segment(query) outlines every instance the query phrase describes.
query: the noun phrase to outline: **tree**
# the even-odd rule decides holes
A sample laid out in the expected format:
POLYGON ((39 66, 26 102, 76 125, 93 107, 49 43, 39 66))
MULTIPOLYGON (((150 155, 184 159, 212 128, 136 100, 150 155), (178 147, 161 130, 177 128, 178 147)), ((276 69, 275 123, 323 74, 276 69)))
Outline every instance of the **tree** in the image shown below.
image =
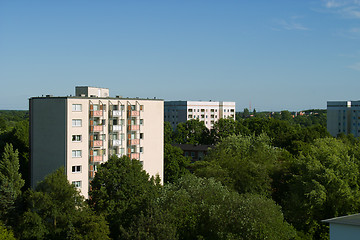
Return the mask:
POLYGON ((6 227, 1 221, 0 224, 0 240, 16 240, 12 231, 6 228, 6 227))
POLYGON ((205 177, 213 177, 224 183, 229 187, 241 193, 254 193, 268 195, 271 193, 271 184, 272 180, 271 175, 276 169, 281 167, 283 162, 291 156, 285 151, 271 146, 269 138, 264 133, 259 136, 237 136, 233 135, 226 138, 210 151, 205 160, 208 163, 195 163, 193 166, 194 173, 198 176, 205 177))
POLYGON ((164 143, 166 143, 171 144, 172 142, 173 134, 173 130, 171 126, 170 122, 165 121, 164 124, 164 143))
POLYGON ((250 112, 248 108, 244 108, 243 115, 244 118, 246 118, 250 116, 250 112))
POLYGON ((109 230, 106 221, 102 215, 95 215, 85 202, 83 198, 73 185, 69 183, 64 173, 64 168, 60 169, 49 175, 36 187, 35 191, 30 189, 25 194, 24 199, 25 211, 21 217, 17 232, 20 238, 25 239, 108 239, 109 230))
POLYGON ((24 181, 21 177, 21 175, 19 172, 19 165, 18 152, 17 150, 13 151, 13 146, 10 144, 6 144, 0 162, 0 215, 2 219, 6 224, 9 219, 11 214, 15 207, 15 202, 21 193, 21 189, 24 185, 24 181))
POLYGON ((163 209, 169 211, 175 216, 175 225, 180 239, 282 239, 293 239, 296 234, 293 228, 285 222, 280 209, 273 201, 262 196, 256 195, 241 195, 229 189, 213 179, 205 179, 196 177, 193 175, 185 175, 175 183, 166 185, 163 189, 158 203, 163 209))
POLYGON ((212 142, 215 143, 219 142, 222 138, 225 138, 231 135, 237 134, 236 130, 237 130, 236 126, 236 122, 232 119, 224 119, 222 118, 215 122, 212 129, 211 130, 211 134, 212 142))
POLYGON ((105 215, 110 227, 110 236, 114 239, 119 239, 128 238, 131 234, 131 227, 138 216, 142 214, 146 215, 146 210, 151 206, 151 202, 157 196, 160 185, 158 180, 150 179, 149 175, 142 169, 142 164, 136 160, 131 160, 126 156, 119 158, 113 155, 108 161, 100 166, 91 184, 90 198, 89 200, 90 204, 97 213, 105 215))
POLYGON ((303 150, 299 156, 291 162, 289 175, 285 183, 284 192, 278 198, 283 207, 286 219, 291 223, 299 230, 308 233, 317 239, 328 239, 328 228, 326 224, 322 224, 321 220, 349 214, 356 213, 360 210, 360 194, 359 161, 355 158, 350 146, 334 138, 324 138, 322 139, 316 139, 313 143, 303 150))
POLYGON ((174 136, 174 141, 175 143, 186 144, 206 144, 209 142, 210 132, 203 122, 193 119, 183 123, 179 123, 176 129, 174 136))
POLYGON ((164 182, 173 182, 175 181, 182 176, 190 172, 187 168, 190 163, 190 161, 189 157, 187 157, 183 156, 183 151, 178 147, 172 146, 171 144, 165 143, 164 148, 164 182))

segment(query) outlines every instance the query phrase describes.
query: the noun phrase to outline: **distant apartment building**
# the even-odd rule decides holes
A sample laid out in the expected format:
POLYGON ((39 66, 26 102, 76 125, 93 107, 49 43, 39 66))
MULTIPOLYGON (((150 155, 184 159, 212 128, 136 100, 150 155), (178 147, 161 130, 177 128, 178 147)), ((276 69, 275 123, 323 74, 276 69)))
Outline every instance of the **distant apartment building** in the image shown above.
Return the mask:
POLYGON ((327 101, 327 129, 332 136, 336 136, 340 133, 348 134, 352 134, 356 137, 360 137, 360 101, 327 101))
POLYGON ((76 96, 56 97, 49 95, 42 97, 33 97, 29 99, 30 109, 30 137, 31 159, 31 182, 32 188, 47 175, 53 172, 60 167, 64 167, 68 180, 78 188, 84 196, 88 199, 89 182, 93 179, 100 164, 106 162, 111 155, 121 156, 125 155, 131 158, 140 160, 144 169, 152 176, 158 175, 163 180, 163 109, 164 104, 163 100, 113 97, 109 97, 109 89, 105 88, 85 87, 76 87, 76 96))
POLYGON ((178 124, 193 119, 197 119, 204 122, 205 126, 209 129, 211 129, 216 121, 217 121, 221 118, 230 118, 235 120, 235 102, 227 102, 205 101, 165 101, 164 106, 164 120, 170 122, 174 130, 178 124))

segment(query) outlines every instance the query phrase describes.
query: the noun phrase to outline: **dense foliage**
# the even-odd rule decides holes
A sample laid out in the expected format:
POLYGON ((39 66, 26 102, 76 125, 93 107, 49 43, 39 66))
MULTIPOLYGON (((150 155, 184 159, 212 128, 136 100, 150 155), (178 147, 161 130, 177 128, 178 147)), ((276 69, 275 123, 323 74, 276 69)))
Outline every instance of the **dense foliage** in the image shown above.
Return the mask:
POLYGON ((151 177, 143 170, 141 162, 124 157, 111 157, 108 162, 100 166, 91 185, 90 198, 86 202, 74 186, 68 183, 63 168, 48 176, 34 189, 29 189, 29 126, 27 111, 0 111, 0 238, 9 239, 205 239, 328 239, 329 227, 320 220, 360 212, 360 141, 352 136, 340 135, 336 138, 330 136, 326 129, 326 110, 310 110, 295 116, 291 112, 267 113, 245 110, 237 114, 237 120, 223 119, 216 122, 212 130, 208 130, 201 121, 193 120, 181 124, 174 130, 168 122, 164 126, 164 185, 159 184, 160 179, 151 177), (212 148, 203 160, 191 163, 180 148, 174 147, 173 143, 182 144, 213 144, 212 148))

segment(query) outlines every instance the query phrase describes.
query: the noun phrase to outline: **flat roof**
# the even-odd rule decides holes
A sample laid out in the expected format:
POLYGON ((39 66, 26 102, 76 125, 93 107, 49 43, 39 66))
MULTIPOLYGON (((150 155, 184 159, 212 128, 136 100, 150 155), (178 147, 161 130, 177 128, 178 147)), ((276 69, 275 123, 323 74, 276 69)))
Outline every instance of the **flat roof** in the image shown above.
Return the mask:
POLYGON ((322 222, 331 223, 342 224, 347 225, 351 225, 360 226, 360 213, 358 213, 356 214, 350 215, 338 217, 333 218, 324 220, 322 220, 322 222))
POLYGON ((131 98, 123 97, 119 98, 115 97, 93 97, 69 96, 58 96, 46 95, 48 96, 35 97, 31 97, 28 99, 65 99, 69 98, 74 99, 91 99, 110 100, 143 100, 160 101, 164 101, 163 99, 153 98, 131 98))

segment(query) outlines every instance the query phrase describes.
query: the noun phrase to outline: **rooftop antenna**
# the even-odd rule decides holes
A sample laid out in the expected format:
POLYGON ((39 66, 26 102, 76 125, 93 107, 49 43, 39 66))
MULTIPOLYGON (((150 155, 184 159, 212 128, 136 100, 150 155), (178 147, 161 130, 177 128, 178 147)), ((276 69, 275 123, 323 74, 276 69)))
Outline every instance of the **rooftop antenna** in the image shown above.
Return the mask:
POLYGON ((249 103, 249 111, 251 114, 251 100, 249 103))

